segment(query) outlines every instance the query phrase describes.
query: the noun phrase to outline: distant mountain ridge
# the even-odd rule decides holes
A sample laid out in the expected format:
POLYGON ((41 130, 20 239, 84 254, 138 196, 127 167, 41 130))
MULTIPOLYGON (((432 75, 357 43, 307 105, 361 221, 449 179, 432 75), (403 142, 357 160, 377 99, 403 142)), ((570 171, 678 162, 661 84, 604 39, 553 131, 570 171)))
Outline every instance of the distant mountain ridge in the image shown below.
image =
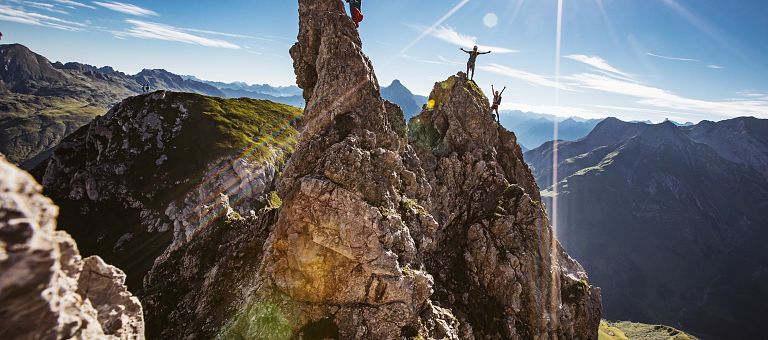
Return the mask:
MULTIPOLYGON (((759 338, 763 332, 759 316, 768 308, 768 285, 768 257, 763 249, 768 240, 768 120, 746 117, 717 122, 706 121, 690 126, 679 126, 669 121, 659 124, 629 123, 613 118, 604 119, 587 137, 577 141, 558 143, 558 235, 565 248, 586 267, 594 281, 603 288, 603 304, 607 319, 629 319, 642 322, 674 325, 707 339, 759 338)), ((552 141, 524 154, 543 192, 548 207, 552 208, 552 141)))
POLYGON ((554 123, 558 121, 558 140, 574 141, 584 137, 589 134, 602 119, 582 119, 575 117, 563 118, 550 115, 536 113, 517 111, 501 111, 501 124, 510 130, 514 131, 521 145, 530 149, 538 147, 544 143, 551 141, 555 138, 554 133, 554 123))
MULTIPOLYGON (((0 63, 5 66, 0 69, 0 138, 0 152, 6 155, 9 160, 31 170, 40 160, 49 157, 53 147, 61 142, 64 137, 91 121, 94 117, 106 113, 110 107, 128 97, 142 93, 144 85, 150 85, 151 90, 163 90, 194 93, 217 97, 251 97, 225 92, 210 84, 177 75, 162 69, 145 69, 133 76, 120 72, 108 66, 100 67, 74 62, 53 62, 20 44, 0 45, 0 63)), ((281 102, 287 101, 293 106, 303 106, 303 98, 293 98, 289 100, 278 100, 265 94, 260 98, 281 102)), ((278 88, 289 92, 294 90, 278 88)))
POLYGON ((222 92, 222 96, 226 98, 247 98, 263 100, 270 100, 275 102, 298 107, 304 107, 304 99, 300 89, 296 85, 288 86, 273 86, 266 84, 249 84, 242 82, 237 82, 227 83, 214 81, 202 80, 193 75, 180 76, 185 79, 191 80, 207 84, 217 89, 222 92))

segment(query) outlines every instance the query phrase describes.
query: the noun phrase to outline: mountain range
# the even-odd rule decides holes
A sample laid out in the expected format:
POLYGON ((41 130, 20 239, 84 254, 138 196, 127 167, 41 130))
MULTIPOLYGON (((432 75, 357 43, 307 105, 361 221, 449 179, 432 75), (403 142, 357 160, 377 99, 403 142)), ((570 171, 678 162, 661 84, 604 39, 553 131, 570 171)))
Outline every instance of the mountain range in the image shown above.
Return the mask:
POLYGON ((515 132, 521 145, 527 149, 536 148, 544 143, 554 139, 554 123, 558 122, 558 140, 572 141, 580 139, 587 135, 602 119, 583 119, 576 117, 570 117, 565 119, 555 116, 530 112, 514 111, 501 111, 501 124, 507 128, 515 132))
POLYGON ((763 333, 761 320, 768 305, 768 255, 763 250, 768 238, 768 121, 754 118, 739 118, 718 122, 705 121, 695 125, 679 126, 668 121, 660 124, 629 123, 608 117, 586 137, 576 141, 559 143, 557 196, 552 182, 553 166, 553 143, 549 142, 525 154, 550 209, 557 197, 556 219, 558 235, 567 250, 584 265, 595 282, 604 289, 603 300, 606 318, 676 325, 702 337, 714 339, 759 338, 763 333))
POLYGON ((266 84, 249 84, 242 82, 236 82, 228 83, 204 80, 198 78, 194 76, 188 75, 183 78, 207 84, 216 88, 222 92, 224 97, 229 98, 247 98, 263 100, 270 100, 274 102, 280 103, 297 107, 304 107, 304 99, 299 88, 295 85, 289 86, 273 86, 266 84))
POLYGON ((0 69, 0 129, 0 150, 9 160, 29 169, 51 154, 51 148, 61 142, 63 138, 89 122, 95 117, 103 114, 113 105, 128 97, 142 92, 142 86, 148 84, 153 88, 198 93, 213 96, 223 96, 222 92, 214 87, 203 83, 187 80, 163 70, 144 70, 136 75, 128 75, 108 67, 98 67, 77 63, 52 63, 46 58, 31 51, 22 44, 0 45, 0 63, 5 66, 0 69))

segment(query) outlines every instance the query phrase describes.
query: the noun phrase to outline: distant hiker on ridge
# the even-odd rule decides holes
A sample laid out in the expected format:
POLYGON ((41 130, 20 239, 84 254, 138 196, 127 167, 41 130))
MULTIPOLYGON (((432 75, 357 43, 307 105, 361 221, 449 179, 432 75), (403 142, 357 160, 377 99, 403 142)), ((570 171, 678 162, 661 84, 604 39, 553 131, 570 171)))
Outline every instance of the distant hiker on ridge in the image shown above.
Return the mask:
POLYGON ((357 28, 359 28, 360 21, 361 22, 362 22, 364 18, 361 7, 362 5, 362 0, 345 0, 349 3, 350 9, 350 13, 351 17, 357 28))
POLYGON ((491 53, 491 51, 485 52, 478 52, 478 46, 474 46, 473 50, 472 51, 468 51, 463 48, 460 48, 460 50, 470 55, 469 60, 467 64, 467 76, 470 77, 470 80, 473 80, 475 71, 475 63, 478 55, 487 54, 491 53), (471 72, 471 77, 470 74, 470 70, 471 72))
POLYGON ((501 123, 500 122, 499 106, 500 106, 502 99, 502 95, 503 93, 506 89, 506 87, 503 88, 501 92, 497 91, 494 88, 491 84, 493 96, 493 102, 491 108, 491 115, 495 110, 495 115, 497 122, 501 123))

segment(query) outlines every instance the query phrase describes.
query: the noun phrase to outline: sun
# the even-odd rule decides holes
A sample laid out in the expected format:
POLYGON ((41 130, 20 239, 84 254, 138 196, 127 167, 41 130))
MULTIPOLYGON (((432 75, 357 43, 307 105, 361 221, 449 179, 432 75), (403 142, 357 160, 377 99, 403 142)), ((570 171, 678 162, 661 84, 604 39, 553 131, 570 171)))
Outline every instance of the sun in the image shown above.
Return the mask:
POLYGON ((498 23, 499 18, 498 17, 495 13, 491 12, 489 12, 484 16, 483 21, 484 25, 489 28, 494 28, 498 23))

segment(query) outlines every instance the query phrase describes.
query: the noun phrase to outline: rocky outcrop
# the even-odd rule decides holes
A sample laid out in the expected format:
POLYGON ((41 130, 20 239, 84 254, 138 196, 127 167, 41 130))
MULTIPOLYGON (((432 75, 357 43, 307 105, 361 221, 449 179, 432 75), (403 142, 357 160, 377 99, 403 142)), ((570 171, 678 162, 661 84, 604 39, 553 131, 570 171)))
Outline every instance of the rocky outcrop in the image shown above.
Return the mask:
POLYGON ((48 161, 35 170, 47 193, 63 208, 59 224, 74 236, 85 253, 98 254, 127 272, 129 286, 136 291, 140 290, 143 278, 159 257, 184 244, 203 228, 232 211, 242 216, 250 216, 266 205, 278 168, 293 146, 296 132, 290 124, 300 115, 298 109, 265 101, 245 99, 220 99, 191 94, 161 91, 128 99, 67 138, 48 161))
POLYGON ((131 295, 124 284, 126 277, 122 271, 107 264, 99 257, 82 258, 73 239, 65 232, 56 230, 56 216, 58 209, 49 199, 41 195, 41 187, 27 174, 12 165, 0 155, 0 241, 0 339, 144 339, 144 329, 142 308, 137 298, 131 295))
POLYGON ((494 123, 488 101, 477 86, 460 73, 435 85, 430 97, 433 107, 412 119, 409 125, 409 139, 416 149, 432 188, 430 212, 441 227, 437 234, 435 250, 427 255, 426 268, 434 275, 437 287, 435 296, 443 306, 450 306, 460 320, 471 325, 477 337, 528 338, 595 338, 600 316, 600 290, 589 286, 585 270, 563 251, 553 234, 533 176, 525 164, 514 134, 494 123))

